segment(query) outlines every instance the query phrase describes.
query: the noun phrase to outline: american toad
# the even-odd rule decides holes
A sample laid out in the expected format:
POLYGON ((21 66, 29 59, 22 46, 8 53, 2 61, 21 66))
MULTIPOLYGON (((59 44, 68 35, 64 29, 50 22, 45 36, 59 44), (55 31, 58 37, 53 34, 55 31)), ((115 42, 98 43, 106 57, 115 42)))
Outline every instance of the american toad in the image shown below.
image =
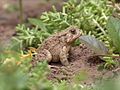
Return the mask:
POLYGON ((41 61, 46 60, 49 62, 57 62, 59 61, 63 64, 61 65, 65 65, 65 66, 69 64, 68 59, 69 53, 71 46, 72 42, 73 42, 79 37, 80 37, 81 34, 79 29, 78 28, 74 26, 71 26, 61 32, 55 34, 49 37, 44 41, 43 42, 39 48, 37 50, 37 54, 36 54, 34 58, 33 56, 32 62, 31 62, 34 67, 37 63, 37 62, 41 61))

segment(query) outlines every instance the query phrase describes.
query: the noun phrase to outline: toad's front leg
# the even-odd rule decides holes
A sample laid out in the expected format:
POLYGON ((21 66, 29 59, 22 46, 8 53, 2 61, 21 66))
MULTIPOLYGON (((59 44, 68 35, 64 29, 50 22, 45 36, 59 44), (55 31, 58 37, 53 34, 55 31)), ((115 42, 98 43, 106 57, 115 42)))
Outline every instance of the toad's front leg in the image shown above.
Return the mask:
POLYGON ((68 58, 68 51, 66 46, 64 46, 60 52, 60 56, 59 54, 60 58, 60 60, 63 66, 64 65, 66 66, 69 65, 68 58))

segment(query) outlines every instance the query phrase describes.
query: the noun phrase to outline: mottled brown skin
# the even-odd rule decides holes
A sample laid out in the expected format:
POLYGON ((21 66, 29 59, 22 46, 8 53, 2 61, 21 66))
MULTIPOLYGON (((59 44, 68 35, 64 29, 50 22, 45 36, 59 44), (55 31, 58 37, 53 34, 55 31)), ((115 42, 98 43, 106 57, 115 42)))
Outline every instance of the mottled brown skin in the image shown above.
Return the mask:
POLYGON ((34 66, 38 63, 37 62, 41 61, 46 60, 49 62, 57 62, 59 61, 63 64, 61 65, 65 65, 65 66, 69 64, 68 59, 69 53, 71 46, 72 42, 73 42, 79 37, 80 37, 81 34, 79 29, 77 27, 73 26, 69 27, 63 31, 53 35, 46 39, 37 50, 37 55, 33 58, 32 63, 33 67, 34 66))

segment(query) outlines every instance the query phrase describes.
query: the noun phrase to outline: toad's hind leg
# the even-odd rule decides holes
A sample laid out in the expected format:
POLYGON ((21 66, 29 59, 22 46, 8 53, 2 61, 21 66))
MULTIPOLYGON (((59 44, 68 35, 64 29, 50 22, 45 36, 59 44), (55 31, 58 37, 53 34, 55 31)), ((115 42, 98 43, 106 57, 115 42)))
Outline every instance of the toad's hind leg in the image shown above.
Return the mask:
POLYGON ((51 63, 52 57, 52 56, 50 52, 47 50, 45 49, 40 51, 36 54, 38 55, 35 55, 35 58, 34 56, 31 62, 33 68, 34 67, 39 63, 37 62, 41 62, 45 60, 49 63, 50 61, 51 63))

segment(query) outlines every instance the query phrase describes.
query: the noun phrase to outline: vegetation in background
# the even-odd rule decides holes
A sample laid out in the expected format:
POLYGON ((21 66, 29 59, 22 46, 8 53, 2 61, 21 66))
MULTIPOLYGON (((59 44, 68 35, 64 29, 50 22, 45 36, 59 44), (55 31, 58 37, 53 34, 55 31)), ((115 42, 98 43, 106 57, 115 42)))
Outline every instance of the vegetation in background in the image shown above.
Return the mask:
POLYGON ((22 53, 24 48, 33 47, 38 47, 38 44, 41 44, 43 40, 55 32, 57 32, 63 30, 67 27, 71 25, 75 25, 82 29, 85 34, 94 36, 98 39, 99 39, 103 41, 111 40, 109 41, 111 42, 106 45, 110 44, 109 50, 105 47, 106 43, 105 41, 105 45, 94 38, 90 37, 82 38, 83 41, 96 51, 99 55, 104 53, 106 54, 102 57, 106 62, 104 66, 104 68, 108 68, 115 65, 114 58, 113 58, 116 54, 114 56, 114 51, 120 52, 119 44, 120 38, 119 32, 120 28, 120 20, 116 18, 112 17, 108 18, 112 13, 114 10, 114 8, 111 8, 108 4, 108 0, 68 0, 70 1, 64 3, 63 7, 61 12, 58 12, 55 7, 53 7, 53 11, 48 12, 44 12, 40 18, 38 19, 29 19, 29 22, 35 26, 31 28, 27 27, 23 24, 24 25, 19 25, 15 28, 17 28, 17 35, 14 39, 11 45, 0 53, 0 90, 120 90, 116 88, 116 86, 120 86, 115 83, 111 83, 116 81, 106 81, 105 83, 99 84, 99 86, 95 85, 92 87, 81 85, 80 80, 86 77, 86 76, 80 74, 75 77, 75 81, 71 83, 67 83, 66 81, 62 81, 54 83, 54 82, 47 80, 47 76, 49 72, 50 71, 46 62, 42 62, 38 64, 35 68, 30 71, 28 70, 31 66, 29 63, 32 57, 31 53, 28 52, 25 54, 22 53), (107 55, 111 48, 113 52, 108 55, 107 55), (97 45, 93 45, 94 42, 97 45), (106 29, 106 25, 107 23, 107 27, 106 29), (113 86, 110 88, 108 87, 113 86), (113 48, 114 46, 115 50, 113 48), (83 78, 81 77, 84 76, 83 78))
MULTIPOLYGON (((46 62, 42 62, 38 64, 35 68, 30 71, 29 70, 30 65, 29 62, 30 58, 25 58, 24 61, 23 60, 20 56, 19 54, 18 57, 14 57, 14 53, 9 53, 7 57, 0 63, 0 90, 119 90, 119 86, 119 82, 115 80, 116 81, 110 80, 100 81, 103 82, 97 85, 89 86, 82 85, 80 82, 82 79, 83 81, 85 77, 87 77, 80 73, 80 74, 76 76, 75 77, 74 81, 70 83, 67 83, 67 81, 63 81, 57 82, 55 83, 47 79, 47 74, 49 73, 49 69, 47 64, 46 62), (19 65, 17 62, 22 60, 23 62, 21 63, 19 65), (117 82, 118 82, 118 83, 114 83, 117 82)), ((16 50, 15 52, 17 53, 16 50)), ((12 50, 11 52, 13 52, 12 50)))
POLYGON ((69 0, 68 2, 64 3, 63 8, 62 6, 62 10, 61 12, 57 12, 56 8, 54 7, 53 6, 53 11, 48 12, 44 12, 40 18, 41 21, 42 19, 42 22, 46 24, 46 27, 50 33, 53 33, 55 31, 60 31, 71 25, 75 25, 79 27, 79 28, 83 30, 84 33, 88 34, 93 35, 98 38, 102 39, 106 39, 100 36, 104 36, 105 37, 107 31, 106 30, 106 23, 108 18, 112 13, 114 11, 113 7, 112 9, 108 3, 108 0, 80 0, 82 1, 74 0, 69 0))
MULTIPOLYGON (((50 70, 49 71, 48 64, 46 62, 42 62, 38 64, 35 68, 30 70, 31 64, 30 66, 29 62, 31 59, 30 57, 24 58, 26 57, 22 57, 22 55, 20 53, 13 50, 11 50, 10 53, 6 53, 5 58, 4 56, 4 60, 1 60, 1 57, 0 60, 0 90, 57 90, 55 89, 60 90, 68 90, 66 89, 70 90, 71 89, 78 90, 78 89, 85 90, 83 89, 88 87, 83 87, 81 84, 77 83, 71 84, 74 86, 70 86, 70 84, 69 84, 65 81, 61 81, 58 83, 59 82, 54 83, 51 81, 47 79, 47 76, 50 70), (15 54, 16 52, 16 56, 15 58, 15 54), (13 52, 15 53, 12 53, 13 52), (19 63, 20 62, 22 63, 19 63)), ((88 88, 87 90, 89 90, 88 88)))
POLYGON ((119 65, 119 63, 114 60, 120 56, 117 54, 112 53, 105 45, 103 42, 101 42, 95 38, 91 36, 87 35, 84 36, 82 36, 79 38, 81 42, 85 44, 88 48, 94 51, 95 55, 93 56, 98 56, 103 60, 106 62, 102 65, 105 65, 103 67, 106 69, 110 69, 115 67, 119 65))
POLYGON ((111 43, 111 47, 114 47, 116 52, 119 53, 120 53, 120 46, 119 48, 120 44, 120 19, 119 18, 111 17, 110 17, 107 24, 108 32, 108 37, 110 37, 110 40, 109 40, 111 43))
MULTIPOLYGON (((24 50, 24 48, 34 46, 34 47, 38 47, 38 43, 39 44, 46 38, 50 35, 47 31, 44 30, 44 28, 40 29, 39 26, 35 27, 34 27, 31 29, 27 27, 24 25, 19 25, 16 27, 17 31, 17 38, 15 37, 17 41, 21 43, 21 46, 24 50)), ((40 23, 39 23, 40 25, 42 24, 40 23)))
MULTIPOLYGON (((100 40, 105 42, 106 46, 110 47, 108 34, 109 32, 108 28, 106 28, 106 24, 108 19, 111 14, 112 16, 112 12, 115 11, 115 8, 111 7, 108 0, 80 0, 82 1, 74 0, 70 0, 67 2, 65 2, 62 8, 62 11, 58 12, 54 6, 53 5, 53 10, 48 12, 44 12, 40 17, 39 19, 29 19, 29 21, 32 25, 36 26, 31 29, 27 27, 24 25, 18 25, 17 28, 18 33, 17 34, 17 40, 22 43, 21 44, 22 48, 31 47, 38 47, 38 45, 42 43, 43 40, 52 34, 59 31, 63 30, 71 25, 75 25, 79 27, 86 35, 91 35, 95 37, 100 40)), ((98 44, 98 42, 96 41, 98 45, 99 47, 89 47, 92 48, 97 51, 94 52, 102 51, 102 53, 106 52, 108 53, 108 50, 105 48, 101 48, 100 46, 101 46, 105 47, 102 45, 104 44, 100 45, 101 43, 98 44)), ((113 64, 112 57, 111 59, 112 54, 110 51, 111 55, 109 57, 110 59, 105 61, 109 64, 104 65, 113 64), (109 62, 107 61, 111 61, 109 62), (112 64, 111 62, 112 61, 112 64)), ((91 46, 95 46, 91 44, 87 42, 88 45, 91 46)), ((74 43, 78 44, 81 42, 77 41, 74 43)), ((94 42, 96 40, 90 39, 94 42)), ((107 57, 103 58, 106 59, 106 58, 107 57)), ((108 58, 108 54, 107 55, 108 58)))
MULTIPOLYGON (((58 32, 65 29, 66 28, 71 25, 75 25, 79 27, 79 28, 83 30, 84 34, 94 35, 96 37, 101 40, 107 40, 106 35, 107 34, 106 25, 108 17, 111 15, 114 10, 108 3, 110 1, 106 0, 80 0, 82 1, 74 0, 70 0, 67 2, 65 2, 62 8, 62 11, 58 12, 54 6, 53 5, 53 10, 48 12, 44 12, 40 17, 39 19, 29 19, 30 23, 35 26, 38 27, 35 31, 39 33, 40 32, 41 32, 48 35, 51 34, 55 33, 53 32, 58 32)), ((18 35, 18 39, 22 41, 22 42, 29 43, 25 45, 26 46, 33 46, 34 48, 34 45, 27 42, 32 42, 36 41, 37 38, 38 39, 37 35, 28 32, 31 32, 34 30, 29 31, 28 28, 23 28, 22 24, 21 26, 18 26, 18 32, 20 31, 20 33, 18 35), (26 32, 27 32, 32 36, 34 36, 34 39, 31 39, 27 40, 28 36, 24 35, 20 35, 26 32), (20 37, 24 37, 25 38, 20 38, 20 37), (23 32, 21 32, 22 29, 23 32)), ((40 35, 39 37, 45 39, 47 36, 44 37, 44 35, 40 35)), ((38 40, 37 41, 36 43, 39 44, 42 42, 38 40)), ((24 47, 24 45, 22 46, 24 47)))
POLYGON ((20 9, 19 8, 17 5, 11 4, 6 3, 6 4, 3 5, 3 9, 5 9, 5 12, 6 10, 9 14, 10 13, 14 12, 20 9))

